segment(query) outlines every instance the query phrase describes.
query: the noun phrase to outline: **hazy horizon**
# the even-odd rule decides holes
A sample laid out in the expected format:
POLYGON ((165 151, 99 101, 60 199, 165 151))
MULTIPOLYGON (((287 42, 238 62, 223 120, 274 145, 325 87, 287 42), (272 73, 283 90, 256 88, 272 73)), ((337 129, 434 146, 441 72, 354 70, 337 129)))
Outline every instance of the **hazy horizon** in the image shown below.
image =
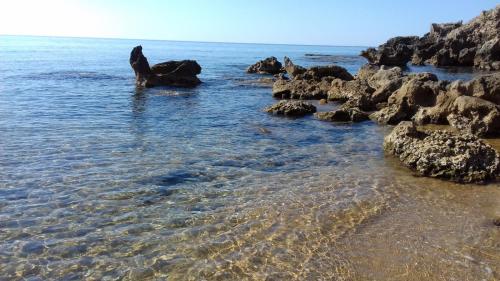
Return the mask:
POLYGON ((92 38, 226 43, 302 45, 335 46, 377 46, 391 37, 401 35, 422 35, 428 32, 431 23, 449 22, 462 20, 466 22, 478 15, 481 11, 494 8, 498 3, 491 0, 470 1, 464 0, 455 1, 447 0, 436 2, 426 0, 415 3, 405 3, 394 0, 385 0, 376 2, 357 0, 346 3, 321 0, 312 3, 304 3, 297 0, 280 0, 269 3, 262 0, 258 0, 243 4, 222 0, 208 2, 191 0, 162 2, 154 0, 150 0, 139 3, 131 1, 109 1, 51 0, 47 1, 22 0, 14 2, 5 2, 0 13, 0 35, 92 38))

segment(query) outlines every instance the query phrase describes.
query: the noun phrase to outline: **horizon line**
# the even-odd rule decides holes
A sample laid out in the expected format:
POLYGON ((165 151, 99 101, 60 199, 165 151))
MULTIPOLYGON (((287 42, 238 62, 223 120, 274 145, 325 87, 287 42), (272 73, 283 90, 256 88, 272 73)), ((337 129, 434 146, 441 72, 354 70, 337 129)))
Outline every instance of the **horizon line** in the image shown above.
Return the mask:
POLYGON ((109 37, 103 37, 81 36, 74 36, 52 35, 45 35, 7 34, 0 34, 0 36, 23 37, 34 37, 57 38, 62 38, 85 39, 91 39, 114 40, 131 40, 154 41, 176 42, 197 43, 222 44, 235 44, 258 45, 274 45, 297 46, 305 46, 328 47, 360 47, 365 48, 372 47, 374 46, 352 45, 337 45, 315 44, 308 44, 302 43, 298 44, 290 43, 269 43, 247 42, 235 42, 213 41, 208 41, 186 40, 157 39, 139 38, 131 38, 109 37))

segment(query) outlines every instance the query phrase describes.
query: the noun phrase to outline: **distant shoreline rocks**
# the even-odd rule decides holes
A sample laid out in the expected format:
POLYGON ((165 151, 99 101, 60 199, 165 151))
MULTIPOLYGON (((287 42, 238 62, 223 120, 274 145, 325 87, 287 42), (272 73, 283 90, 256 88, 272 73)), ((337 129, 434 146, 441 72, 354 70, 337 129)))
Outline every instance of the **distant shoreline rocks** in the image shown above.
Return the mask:
POLYGON ((392 38, 377 48, 369 48, 360 54, 372 63, 379 65, 396 66, 406 66, 409 61, 415 65, 421 65, 428 64, 436 66, 468 66, 483 70, 493 71, 500 70, 500 40, 499 33, 500 11, 500 4, 492 10, 482 12, 479 16, 464 25, 462 22, 438 24, 432 24, 430 31, 422 37, 414 36, 401 36, 392 38))
POLYGON ((197 75, 201 73, 202 68, 195 60, 171 61, 157 64, 150 67, 147 59, 142 52, 142 46, 136 46, 132 51, 130 55, 130 64, 135 73, 137 85, 146 87, 165 86, 184 87, 189 88, 198 86, 201 82, 197 75))

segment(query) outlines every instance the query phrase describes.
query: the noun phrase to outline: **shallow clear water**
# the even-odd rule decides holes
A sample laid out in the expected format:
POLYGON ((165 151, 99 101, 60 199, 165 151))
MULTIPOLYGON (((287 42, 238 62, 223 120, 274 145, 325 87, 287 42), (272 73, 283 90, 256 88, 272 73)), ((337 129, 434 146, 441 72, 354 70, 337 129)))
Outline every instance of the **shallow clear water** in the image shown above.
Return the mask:
MULTIPOLYGON (((0 280, 48 280, 355 280, 494 280, 499 277, 500 232, 490 221, 500 214, 500 190, 496 184, 486 186, 456 185, 436 180, 417 178, 391 158, 384 156, 381 146, 383 137, 391 129, 368 122, 357 124, 333 124, 318 121, 311 117, 296 119, 274 117, 263 112, 262 108, 275 102, 268 88, 257 81, 261 76, 244 74, 246 66, 268 56, 289 56, 295 63, 306 66, 333 63, 344 66, 354 74, 365 60, 357 56, 362 47, 334 47, 197 43, 180 42, 1 36, 0 46, 0 280), (201 87, 188 90, 166 88, 136 89, 128 60, 131 47, 142 44, 150 64, 172 59, 196 59, 203 67, 201 87)), ((438 73, 442 79, 469 78, 473 75, 426 68, 438 73)), ((327 111, 333 104, 319 108, 327 111)))

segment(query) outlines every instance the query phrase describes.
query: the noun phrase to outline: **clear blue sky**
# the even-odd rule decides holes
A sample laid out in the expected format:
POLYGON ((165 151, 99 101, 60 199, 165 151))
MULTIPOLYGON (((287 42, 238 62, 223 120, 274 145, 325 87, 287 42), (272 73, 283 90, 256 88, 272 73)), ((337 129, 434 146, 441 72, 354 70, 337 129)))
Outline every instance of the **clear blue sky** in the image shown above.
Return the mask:
POLYGON ((14 0, 0 3, 0 34, 44 35, 177 40, 198 41, 274 43, 328 45, 377 45, 396 35, 422 35, 429 30, 430 23, 463 20, 467 21, 484 10, 494 8, 499 0, 313 0, 309 1, 299 0, 154 0, 14 0))

